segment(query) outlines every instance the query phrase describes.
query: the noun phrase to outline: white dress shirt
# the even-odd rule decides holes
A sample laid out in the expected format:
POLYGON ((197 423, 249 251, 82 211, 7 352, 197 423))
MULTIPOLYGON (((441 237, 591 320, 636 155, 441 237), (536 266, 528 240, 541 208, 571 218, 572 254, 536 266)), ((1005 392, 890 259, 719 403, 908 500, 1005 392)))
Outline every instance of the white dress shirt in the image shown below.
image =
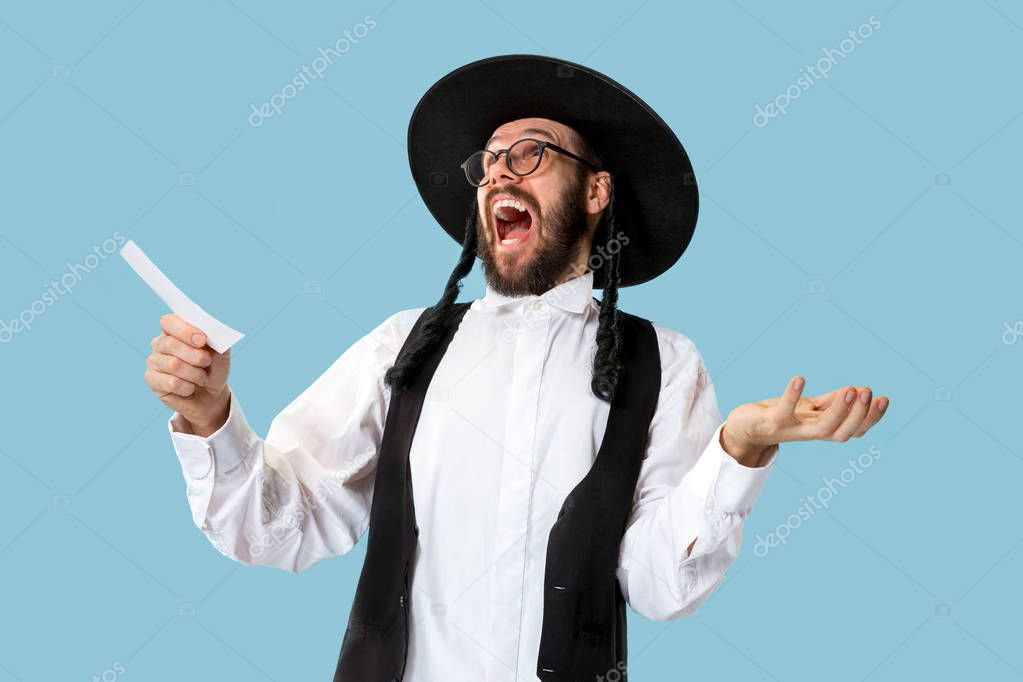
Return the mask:
MULTIPOLYGON (((433 377, 410 452, 415 511, 420 532, 411 595, 409 651, 405 679, 409 682, 534 680, 541 629, 546 544, 564 498, 590 469, 604 432, 610 405, 591 394, 590 378, 599 307, 592 297, 592 273, 586 272, 538 296, 506 297, 487 287, 484 298, 473 301, 433 377)), ((177 412, 168 423, 184 474, 193 519, 219 551, 240 563, 268 565, 297 573, 321 560, 347 553, 367 529, 377 454, 391 392, 382 379, 423 308, 398 311, 345 351, 318 379, 274 418, 264 440, 247 423, 237 396, 232 396, 228 421, 210 437, 195 436, 177 412)), ((617 571, 623 593, 636 613, 663 621, 693 613, 716 587, 740 550, 743 522, 768 476, 777 447, 764 467, 744 467, 720 447, 721 420, 715 392, 696 346, 686 336, 655 324, 662 371, 660 392, 617 571)))

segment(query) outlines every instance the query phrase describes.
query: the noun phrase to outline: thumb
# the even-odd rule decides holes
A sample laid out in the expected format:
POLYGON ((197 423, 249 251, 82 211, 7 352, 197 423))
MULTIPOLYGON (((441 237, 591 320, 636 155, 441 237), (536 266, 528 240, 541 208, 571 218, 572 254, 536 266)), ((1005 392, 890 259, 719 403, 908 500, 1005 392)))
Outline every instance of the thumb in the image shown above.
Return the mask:
POLYGON ((785 391, 781 397, 777 405, 781 415, 788 417, 794 415, 795 408, 799 401, 803 390, 805 386, 805 379, 798 375, 789 381, 785 391))
POLYGON ((229 348, 223 353, 219 353, 211 350, 212 362, 208 369, 208 374, 207 385, 211 388, 217 389, 222 388, 226 385, 230 368, 231 354, 231 349, 229 348))

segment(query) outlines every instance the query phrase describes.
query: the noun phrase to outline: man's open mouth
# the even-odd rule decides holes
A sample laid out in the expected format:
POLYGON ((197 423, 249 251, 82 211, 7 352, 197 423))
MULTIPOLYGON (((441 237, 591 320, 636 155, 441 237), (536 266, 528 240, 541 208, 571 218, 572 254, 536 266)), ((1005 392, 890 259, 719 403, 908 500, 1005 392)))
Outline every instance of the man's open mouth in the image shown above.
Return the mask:
POLYGON ((516 199, 500 199, 492 204, 492 213, 499 243, 504 246, 514 246, 525 240, 530 232, 533 221, 531 214, 522 202, 516 199))

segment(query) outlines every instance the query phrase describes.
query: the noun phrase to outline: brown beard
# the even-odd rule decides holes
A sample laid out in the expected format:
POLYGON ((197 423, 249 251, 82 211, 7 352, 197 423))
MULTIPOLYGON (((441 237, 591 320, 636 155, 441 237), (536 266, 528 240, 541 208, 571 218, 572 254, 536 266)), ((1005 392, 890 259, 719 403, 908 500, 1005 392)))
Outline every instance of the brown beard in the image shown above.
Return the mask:
POLYGON ((498 267, 491 239, 486 226, 493 218, 488 208, 485 221, 481 212, 477 215, 476 225, 478 244, 477 255, 482 261, 486 282, 496 292, 507 296, 540 295, 557 285, 576 257, 588 227, 584 210, 583 177, 577 176, 576 181, 570 186, 548 214, 541 214, 538 205, 528 197, 523 196, 513 187, 507 189, 508 193, 528 203, 533 210, 534 224, 531 229, 536 230, 541 223, 543 228, 531 237, 539 240, 529 262, 517 273, 503 274, 498 267))

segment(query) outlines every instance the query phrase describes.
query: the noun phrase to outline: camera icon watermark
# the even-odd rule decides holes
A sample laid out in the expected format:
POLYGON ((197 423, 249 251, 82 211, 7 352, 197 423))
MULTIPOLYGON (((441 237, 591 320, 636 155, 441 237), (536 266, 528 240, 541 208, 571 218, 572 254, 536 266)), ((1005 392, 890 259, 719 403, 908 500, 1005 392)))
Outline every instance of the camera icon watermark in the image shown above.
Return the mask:
POLYGON ((428 180, 429 185, 433 187, 440 187, 447 186, 448 182, 448 174, 441 171, 436 171, 429 173, 428 180))

